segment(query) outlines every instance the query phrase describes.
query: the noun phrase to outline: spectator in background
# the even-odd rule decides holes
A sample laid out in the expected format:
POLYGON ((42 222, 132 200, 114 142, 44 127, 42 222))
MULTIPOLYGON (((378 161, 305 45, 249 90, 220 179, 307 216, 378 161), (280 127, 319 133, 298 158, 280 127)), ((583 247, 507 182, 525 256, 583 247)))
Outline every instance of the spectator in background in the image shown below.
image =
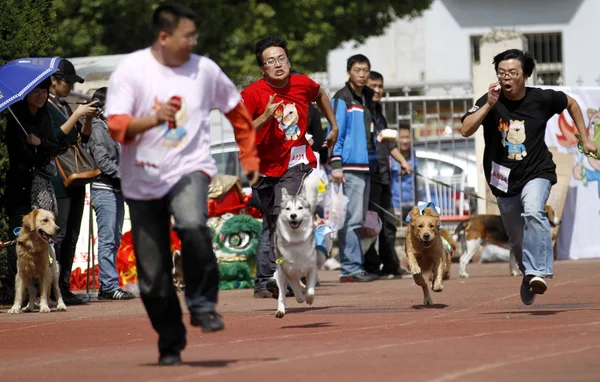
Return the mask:
POLYGON ((377 251, 375 242, 373 242, 365 254, 364 267, 366 271, 377 275, 381 278, 391 279, 411 274, 399 266, 399 260, 395 249, 397 216, 395 216, 392 201, 390 165, 390 157, 401 165, 402 170, 410 174, 411 168, 407 160, 398 149, 396 141, 382 140, 382 131, 388 129, 387 121, 383 113, 381 102, 384 90, 384 80, 381 74, 371 70, 366 85, 374 91, 371 111, 373 115, 375 142, 377 153, 377 158, 371 158, 369 162, 370 172, 370 204, 368 209, 376 212, 383 223, 378 239, 379 247, 377 251))
MULTIPOLYGON (((116 266, 116 255, 120 245, 124 216, 124 200, 121 190, 121 185, 119 165, 120 161, 120 145, 111 138, 101 107, 99 113, 92 121, 92 132, 88 144, 92 156, 98 168, 102 171, 102 175, 91 184, 91 204, 95 211, 98 230, 98 256, 100 291, 98 296, 99 300, 126 300, 135 298, 134 294, 119 287, 119 277, 116 266)), ((92 98, 99 101, 98 105, 103 105, 105 101, 107 88, 103 87, 96 90, 92 98)))
POLYGON ((361 245, 360 230, 365 221, 369 200, 370 181, 369 168, 370 159, 376 160, 375 134, 373 128, 372 102, 373 90, 366 86, 371 66, 367 57, 361 54, 357 54, 350 57, 347 61, 347 72, 349 79, 345 86, 336 93, 331 101, 339 129, 339 138, 334 147, 331 159, 332 181, 342 187, 343 192, 348 198, 347 215, 343 226, 338 235, 338 241, 341 269, 340 282, 368 282, 373 281, 379 277, 363 270, 363 250, 361 245))
POLYGON ((416 197, 416 178, 413 170, 417 167, 418 161, 417 157, 412 154, 412 138, 410 126, 407 122, 399 122, 399 149, 400 153, 408 163, 409 168, 402 168, 397 161, 391 161, 392 196, 393 204, 396 215, 400 216, 403 221, 412 208, 416 205, 418 201, 416 197))
MULTIPOLYGON (((70 277, 82 220, 85 200, 85 186, 65 188, 58 174, 52 177, 52 181, 56 194, 58 205, 58 214, 56 222, 60 228, 60 232, 56 237, 55 249, 60 268, 59 285, 65 305, 79 305, 89 303, 88 299, 76 295, 70 291, 70 277)), ((64 99, 71 93, 75 82, 84 83, 83 79, 77 75, 73 63, 63 58, 58 65, 59 70, 52 76, 48 105, 55 134, 60 143, 68 146, 76 144, 80 138, 82 142, 87 143, 92 130, 92 119, 96 111, 93 103, 80 105, 73 113, 64 99), (79 120, 85 118, 84 125, 79 124, 79 120)))

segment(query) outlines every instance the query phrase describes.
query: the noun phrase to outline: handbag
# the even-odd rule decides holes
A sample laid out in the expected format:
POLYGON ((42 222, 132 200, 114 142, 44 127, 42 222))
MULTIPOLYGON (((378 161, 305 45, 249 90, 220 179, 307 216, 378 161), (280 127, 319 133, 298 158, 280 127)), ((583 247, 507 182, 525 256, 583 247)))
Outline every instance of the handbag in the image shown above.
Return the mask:
POLYGON ((45 171, 35 169, 32 175, 31 198, 31 209, 43 209, 54 213, 55 216, 58 216, 58 206, 54 188, 50 179, 51 174, 45 171))
POLYGON ((83 186, 94 181, 101 173, 91 155, 85 150, 80 142, 78 142, 67 149, 65 153, 58 155, 55 159, 55 161, 58 173, 65 188, 71 188, 83 186))

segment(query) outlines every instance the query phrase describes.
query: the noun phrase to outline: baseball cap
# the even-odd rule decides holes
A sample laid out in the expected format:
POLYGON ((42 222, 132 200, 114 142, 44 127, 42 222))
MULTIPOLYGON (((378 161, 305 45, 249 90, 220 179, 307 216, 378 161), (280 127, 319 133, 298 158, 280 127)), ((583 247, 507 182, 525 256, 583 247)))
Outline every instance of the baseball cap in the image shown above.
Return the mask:
POLYGON ((78 82, 79 83, 83 83, 84 79, 77 75, 74 67, 72 63, 68 60, 63 58, 59 63, 58 70, 55 75, 59 76, 72 83, 78 82))

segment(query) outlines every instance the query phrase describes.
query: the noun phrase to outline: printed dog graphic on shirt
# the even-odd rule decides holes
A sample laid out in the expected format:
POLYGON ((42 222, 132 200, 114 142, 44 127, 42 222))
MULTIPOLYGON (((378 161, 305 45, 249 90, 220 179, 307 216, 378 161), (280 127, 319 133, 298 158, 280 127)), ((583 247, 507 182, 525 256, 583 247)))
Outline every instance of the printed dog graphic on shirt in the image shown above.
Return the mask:
POLYGON ((280 106, 276 111, 274 116, 279 123, 279 128, 284 131, 286 136, 286 140, 296 140, 299 138, 300 132, 299 126, 297 125, 299 118, 296 106, 294 103, 280 106))
POLYGON ((526 148, 523 143, 526 139, 524 121, 522 120, 510 120, 510 121, 506 135, 502 142, 504 146, 508 148, 508 159, 522 160, 527 154, 526 148))
MULTIPOLYGON (((587 188, 589 182, 597 182, 598 192, 600 198, 600 160, 590 157, 584 157, 592 168, 589 168, 584 165, 584 161, 577 163, 573 170, 574 178, 581 181, 587 188)), ((595 109, 588 109, 587 111, 589 120, 588 131, 591 137, 597 145, 600 145, 600 111, 595 109)))
MULTIPOLYGON (((164 133, 164 145, 171 147, 177 147, 183 140, 187 134, 187 131, 184 126, 188 122, 187 111, 187 106, 184 98, 181 98, 181 104, 180 109, 176 112, 175 116, 176 120, 176 124, 175 128, 169 128, 167 123, 161 125, 160 128, 164 133)), ((155 111, 159 109, 162 103, 155 96, 153 111, 155 111)))

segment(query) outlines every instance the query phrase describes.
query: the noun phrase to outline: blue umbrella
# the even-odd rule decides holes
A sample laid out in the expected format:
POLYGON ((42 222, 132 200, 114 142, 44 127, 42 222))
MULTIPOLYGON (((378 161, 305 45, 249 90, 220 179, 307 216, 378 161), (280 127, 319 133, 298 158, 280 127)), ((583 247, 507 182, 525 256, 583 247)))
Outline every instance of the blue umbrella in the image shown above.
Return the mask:
POLYGON ((24 99, 26 95, 45 79, 54 73, 58 70, 58 65, 61 59, 58 57, 41 57, 37 58, 23 58, 11 61, 0 67, 0 112, 9 107, 9 110, 14 116, 9 106, 16 102, 24 99))

